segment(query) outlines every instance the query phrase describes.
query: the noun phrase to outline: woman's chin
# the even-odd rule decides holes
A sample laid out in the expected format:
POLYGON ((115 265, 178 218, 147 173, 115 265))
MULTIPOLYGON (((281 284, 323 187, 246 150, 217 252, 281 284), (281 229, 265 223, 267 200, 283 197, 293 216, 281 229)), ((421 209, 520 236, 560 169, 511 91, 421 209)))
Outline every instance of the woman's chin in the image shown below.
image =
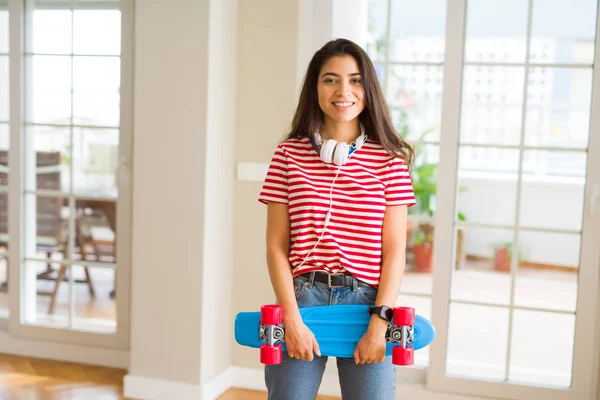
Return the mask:
POLYGON ((347 115, 341 114, 337 114, 331 115, 333 114, 327 114, 328 118, 331 122, 338 123, 345 123, 350 122, 354 120, 358 117, 358 115, 353 113, 354 114, 345 114, 347 115))

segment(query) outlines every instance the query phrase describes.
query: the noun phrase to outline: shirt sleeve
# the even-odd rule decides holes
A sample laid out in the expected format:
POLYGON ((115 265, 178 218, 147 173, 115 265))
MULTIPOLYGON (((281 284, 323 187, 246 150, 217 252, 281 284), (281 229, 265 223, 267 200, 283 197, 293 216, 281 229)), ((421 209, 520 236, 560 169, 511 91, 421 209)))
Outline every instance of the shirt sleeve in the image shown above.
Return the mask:
POLYGON ((288 175, 287 158, 281 143, 275 151, 271 161, 258 199, 261 203, 266 204, 273 202, 288 204, 288 175))
POLYGON ((386 206, 406 205, 410 207, 416 204, 412 182, 406 163, 399 158, 396 157, 392 159, 387 179, 385 191, 386 201, 386 206))

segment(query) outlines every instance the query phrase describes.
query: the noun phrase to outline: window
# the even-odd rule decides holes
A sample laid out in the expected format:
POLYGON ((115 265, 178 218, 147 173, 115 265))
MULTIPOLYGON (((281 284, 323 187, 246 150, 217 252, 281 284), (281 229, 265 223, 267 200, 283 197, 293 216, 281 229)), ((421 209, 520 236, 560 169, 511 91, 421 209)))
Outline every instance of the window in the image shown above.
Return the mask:
POLYGON ((563 399, 592 392, 593 385, 586 372, 594 369, 596 361, 589 350, 594 346, 596 312, 584 305, 598 303, 598 285, 587 285, 589 278, 597 283, 600 236, 590 228, 600 223, 593 212, 593 192, 600 189, 599 144, 592 139, 600 130, 599 105, 591 103, 600 93, 600 81, 595 76, 600 44, 597 39, 598 1, 582 0, 572 7, 558 1, 508 0, 466 0, 410 2, 403 0, 355 0, 352 11, 342 0, 331 0, 331 36, 352 38, 365 48, 373 60, 398 132, 415 147, 417 158, 412 170, 417 206, 409 210, 407 264, 397 305, 414 306, 418 314, 432 319, 438 331, 436 352, 431 349, 415 353, 415 365, 426 370, 428 385, 433 390, 494 397, 563 399), (560 346, 555 346, 549 334, 556 327, 560 327, 560 346))
MULTIPOLYGON (((11 173, 7 190, 12 201, 11 212, 22 217, 20 223, 11 226, 10 271, 22 285, 7 288, 18 300, 18 306, 10 310, 12 334, 86 344, 126 347, 128 342, 128 293, 126 288, 117 291, 118 281, 128 282, 129 241, 128 204, 130 196, 128 160, 130 152, 132 49, 132 5, 130 1, 100 0, 25 0, 11 9, 12 34, 23 35, 12 43, 24 43, 22 49, 10 48, 11 66, 18 66, 11 73, 10 82, 23 82, 21 89, 10 91, 10 103, 21 120, 10 125, 11 148, 9 154, 11 173)), ((7 296, 0 294, 0 309, 7 304, 7 296)), ((2 101, 0 97, 0 124, 2 124, 2 101)))

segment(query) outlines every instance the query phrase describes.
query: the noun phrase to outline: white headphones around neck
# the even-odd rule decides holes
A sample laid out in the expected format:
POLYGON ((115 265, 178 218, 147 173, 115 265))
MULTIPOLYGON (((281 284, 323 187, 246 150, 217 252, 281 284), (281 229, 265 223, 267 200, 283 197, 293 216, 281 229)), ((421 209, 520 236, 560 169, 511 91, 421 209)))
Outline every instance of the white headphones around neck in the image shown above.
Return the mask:
POLYGON ((367 137, 364 131, 364 126, 360 125, 361 134, 351 145, 344 142, 338 142, 332 139, 329 139, 322 142, 319 131, 315 132, 315 139, 317 147, 320 147, 320 159, 326 163, 333 163, 339 166, 344 165, 355 151, 361 148, 366 141, 367 137))

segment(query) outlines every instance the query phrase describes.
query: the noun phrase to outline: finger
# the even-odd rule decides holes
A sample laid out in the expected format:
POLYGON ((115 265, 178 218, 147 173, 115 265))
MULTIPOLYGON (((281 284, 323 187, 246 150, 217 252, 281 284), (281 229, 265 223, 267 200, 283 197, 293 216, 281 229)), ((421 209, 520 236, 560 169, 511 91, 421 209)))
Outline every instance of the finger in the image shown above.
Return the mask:
POLYGON ((305 354, 305 358, 303 358, 307 361, 311 361, 313 360, 313 356, 312 349, 311 350, 306 352, 305 354))
POLYGON ((320 349, 319 345, 315 337, 313 340, 313 347, 314 351, 317 356, 321 356, 320 349))
POLYGON ((354 355, 355 364, 358 365, 360 361, 359 352, 358 354, 358 350, 357 348, 354 352, 353 357, 354 355))

